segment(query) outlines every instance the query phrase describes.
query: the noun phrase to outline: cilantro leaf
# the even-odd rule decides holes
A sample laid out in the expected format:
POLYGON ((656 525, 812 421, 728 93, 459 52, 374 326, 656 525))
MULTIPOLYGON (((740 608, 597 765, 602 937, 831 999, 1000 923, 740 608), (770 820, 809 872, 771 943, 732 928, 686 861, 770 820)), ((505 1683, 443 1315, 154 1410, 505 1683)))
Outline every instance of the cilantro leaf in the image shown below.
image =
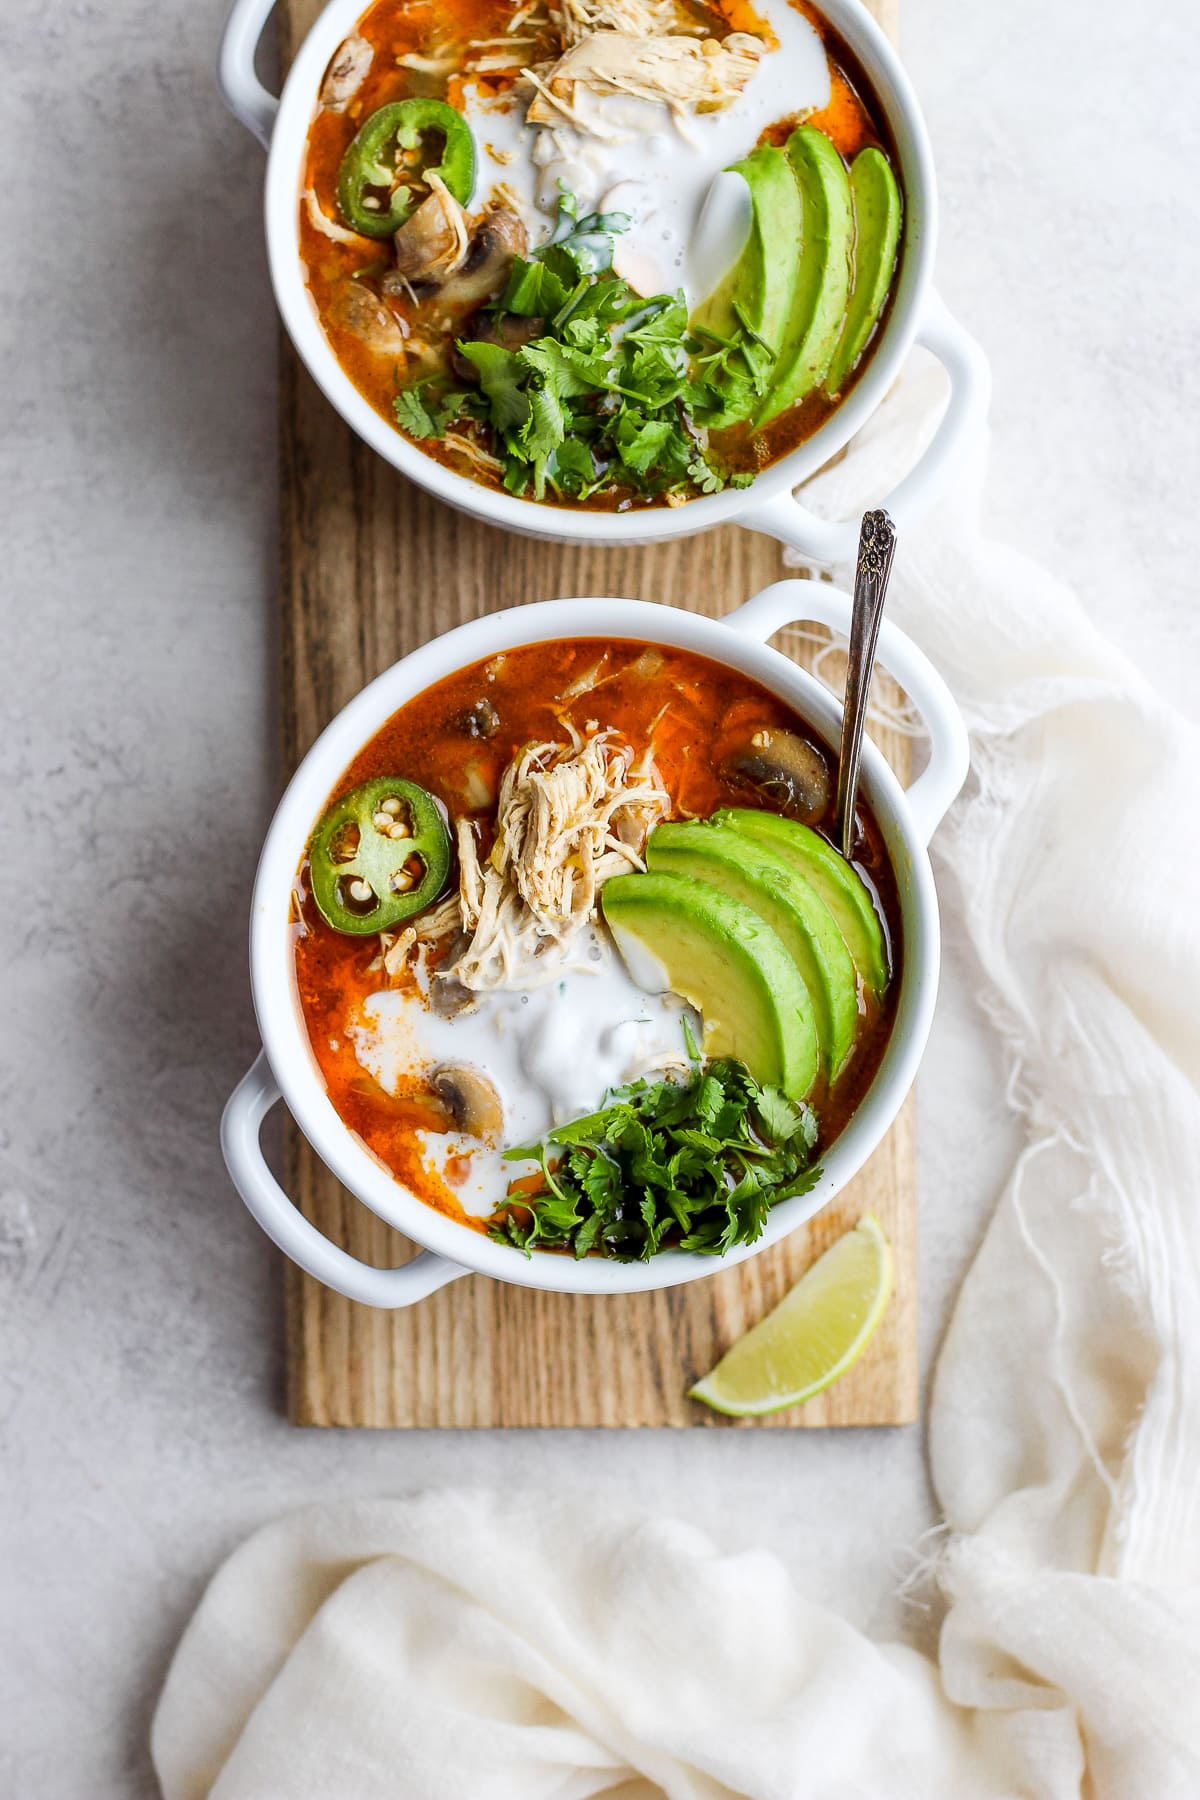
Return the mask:
POLYGON ((711 494, 721 491, 724 485, 724 480, 720 473, 707 462, 704 457, 698 455, 687 465, 687 475, 702 494, 711 494))
POLYGON ((530 414, 529 399, 521 388, 524 369, 517 354, 501 346, 482 341, 458 343, 459 350, 479 371, 481 386, 490 404, 490 415, 493 426, 504 436, 517 431, 523 431, 530 414))
POLYGON ((535 388, 530 392, 528 417, 521 433, 521 440, 528 450, 531 458, 546 457, 564 438, 566 417, 561 402, 552 387, 545 386, 535 388))
POLYGON ((563 308, 569 298, 569 288, 563 280, 543 263, 515 257, 507 286, 493 310, 528 317, 542 317, 554 315, 563 308))
POLYGON ((393 408, 397 425, 410 436, 418 440, 431 438, 441 435, 437 424, 422 400, 419 391, 415 386, 400 391, 393 400, 393 408))
POLYGON ((580 396, 606 384, 610 372, 603 356, 590 356, 572 345, 564 345, 547 336, 527 344, 518 354, 522 363, 540 377, 545 386, 560 399, 580 396))
POLYGON ((564 439, 547 462, 547 478, 556 488, 572 497, 585 498, 599 485, 598 473, 592 453, 584 439, 578 435, 564 439))
POLYGON ((618 448, 621 459, 625 466, 642 474, 646 473, 654 464, 667 444, 675 434, 677 428, 672 420, 651 419, 633 428, 632 435, 618 438, 618 448))
POLYGON ((577 278, 602 272, 611 267, 613 254, 613 236, 628 230, 631 223, 630 215, 618 212, 589 214, 580 220, 576 198, 560 183, 560 194, 555 225, 548 244, 534 254, 553 266, 561 266, 560 259, 565 258, 574 268, 577 278))
POLYGON ((811 1160, 816 1141, 816 1115, 773 1088, 759 1085, 742 1062, 722 1057, 702 1068, 696 1060, 683 1079, 640 1080, 612 1092, 598 1111, 551 1131, 540 1145, 506 1151, 508 1159, 538 1162, 541 1185, 513 1192, 488 1222, 491 1235, 528 1253, 536 1246, 570 1249, 577 1257, 595 1253, 622 1260, 647 1259, 669 1244, 699 1254, 722 1255, 734 1245, 757 1240, 773 1204, 809 1190, 821 1174, 811 1160))

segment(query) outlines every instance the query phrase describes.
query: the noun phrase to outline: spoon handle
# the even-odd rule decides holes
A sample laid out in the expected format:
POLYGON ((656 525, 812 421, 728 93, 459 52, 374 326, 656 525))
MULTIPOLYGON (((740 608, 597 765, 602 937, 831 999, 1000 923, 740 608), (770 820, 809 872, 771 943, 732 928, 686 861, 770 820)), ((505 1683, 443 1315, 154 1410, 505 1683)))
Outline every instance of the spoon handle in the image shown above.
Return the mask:
POLYGON ((856 799, 863 734, 878 635, 896 545, 896 529, 887 511, 877 510, 864 514, 859 540, 845 693, 835 815, 836 835, 843 856, 849 858, 853 847, 856 799))

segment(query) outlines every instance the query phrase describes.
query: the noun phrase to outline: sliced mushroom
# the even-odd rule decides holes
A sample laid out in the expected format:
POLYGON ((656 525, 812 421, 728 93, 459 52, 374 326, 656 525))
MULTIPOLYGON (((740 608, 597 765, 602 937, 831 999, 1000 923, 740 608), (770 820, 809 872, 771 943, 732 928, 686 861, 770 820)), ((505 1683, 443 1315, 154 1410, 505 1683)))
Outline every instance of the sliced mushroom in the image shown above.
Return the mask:
POLYGON ((795 817, 807 822, 815 821, 827 812, 832 802, 833 788, 829 767, 817 749, 793 732, 781 728, 759 729, 744 747, 734 752, 727 760, 727 769, 736 778, 759 787, 795 817))
POLYGON ((396 271, 410 282, 440 286, 469 259, 471 245, 463 209, 437 177, 431 175, 429 194, 395 233, 393 238, 396 271))
MULTIPOLYGON (((546 321, 541 316, 529 317, 513 314, 496 314, 481 312, 465 322, 459 335, 463 341, 490 343, 515 352, 544 333, 546 321)), ((475 364, 455 349, 450 359, 455 373, 465 380, 477 382, 480 374, 475 364)))
POLYGON ((455 965, 468 950, 472 941, 471 934, 460 928, 454 931, 445 949, 440 966, 430 987, 429 1000, 433 1011, 442 1017, 453 1018, 476 1004, 477 996, 458 979, 454 972, 455 965))
POLYGON ((372 45, 360 35, 350 35, 339 47, 327 69, 320 95, 321 103, 331 111, 343 112, 360 86, 373 60, 374 52, 372 45))
POLYGON ((462 729, 470 736, 477 739, 489 739, 496 735, 500 727, 500 715, 490 700, 485 697, 481 697, 463 712, 459 721, 462 729))
POLYGON ((503 1127, 503 1111, 497 1091, 488 1078, 475 1069, 461 1065, 444 1064, 431 1071, 430 1082, 457 1129, 470 1136, 483 1137, 498 1133, 503 1127))
POLYGON ((525 254, 528 248, 528 235, 524 224, 515 213, 505 208, 497 208, 484 215, 471 240, 469 252, 459 268, 450 279, 441 281, 440 298, 456 309, 477 307, 503 290, 508 280, 514 257, 525 254))
POLYGON ((374 353, 408 360, 408 327, 374 291, 361 281, 351 279, 341 284, 331 307, 331 315, 336 323, 353 333, 374 353))
POLYGON ((477 996, 460 982, 449 971, 439 971, 437 979, 431 985, 429 998, 432 1010, 441 1017, 453 1018, 476 1004, 477 996))

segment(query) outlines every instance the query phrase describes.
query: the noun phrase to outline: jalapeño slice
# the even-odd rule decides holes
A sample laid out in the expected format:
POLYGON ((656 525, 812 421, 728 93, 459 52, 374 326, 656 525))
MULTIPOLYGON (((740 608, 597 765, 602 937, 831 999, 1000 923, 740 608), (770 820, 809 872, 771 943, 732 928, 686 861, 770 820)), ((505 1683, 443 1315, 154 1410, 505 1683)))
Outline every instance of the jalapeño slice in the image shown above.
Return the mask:
POLYGON ((415 916, 438 898, 446 882, 452 860, 448 829, 431 794, 415 783, 398 777, 379 777, 361 784, 332 805, 319 822, 309 847, 310 878, 313 897, 323 917, 337 931, 354 935, 366 935, 388 929, 415 916))
POLYGON ((455 200, 464 205, 469 201, 475 183, 476 155, 473 133, 461 114, 443 100, 417 97, 383 105, 366 120, 345 152, 338 173, 338 206, 348 225, 363 235, 381 239, 392 235, 409 217, 417 203, 408 180, 427 182, 431 174, 438 176, 455 200), (441 140, 441 160, 430 160, 441 140))

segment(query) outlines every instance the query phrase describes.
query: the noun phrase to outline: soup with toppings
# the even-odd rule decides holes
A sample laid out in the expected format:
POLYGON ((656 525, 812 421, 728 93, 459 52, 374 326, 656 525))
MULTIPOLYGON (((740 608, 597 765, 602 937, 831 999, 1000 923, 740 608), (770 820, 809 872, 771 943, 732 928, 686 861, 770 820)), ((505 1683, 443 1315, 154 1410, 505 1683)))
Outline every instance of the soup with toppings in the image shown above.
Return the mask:
POLYGON ((377 0, 330 61, 309 135, 300 208, 301 250, 313 303, 341 367, 372 406, 425 452, 460 473, 525 498, 620 511, 740 486, 812 434, 850 390, 870 355, 889 302, 900 253, 903 201, 883 115, 852 55, 815 8, 785 0, 518 0, 377 0))
POLYGON ((441 1213, 514 1245, 633 1259, 673 1246, 713 1255, 758 1237, 770 1207, 814 1184, 822 1158, 871 1084, 892 1028, 901 947, 896 883, 874 815, 860 806, 854 861, 844 861, 830 843, 833 753, 788 706, 754 681, 688 651, 582 638, 528 646, 469 667, 409 701, 348 766, 312 836, 295 888, 294 952, 297 993, 312 1051, 339 1116, 399 1182, 441 1213))

